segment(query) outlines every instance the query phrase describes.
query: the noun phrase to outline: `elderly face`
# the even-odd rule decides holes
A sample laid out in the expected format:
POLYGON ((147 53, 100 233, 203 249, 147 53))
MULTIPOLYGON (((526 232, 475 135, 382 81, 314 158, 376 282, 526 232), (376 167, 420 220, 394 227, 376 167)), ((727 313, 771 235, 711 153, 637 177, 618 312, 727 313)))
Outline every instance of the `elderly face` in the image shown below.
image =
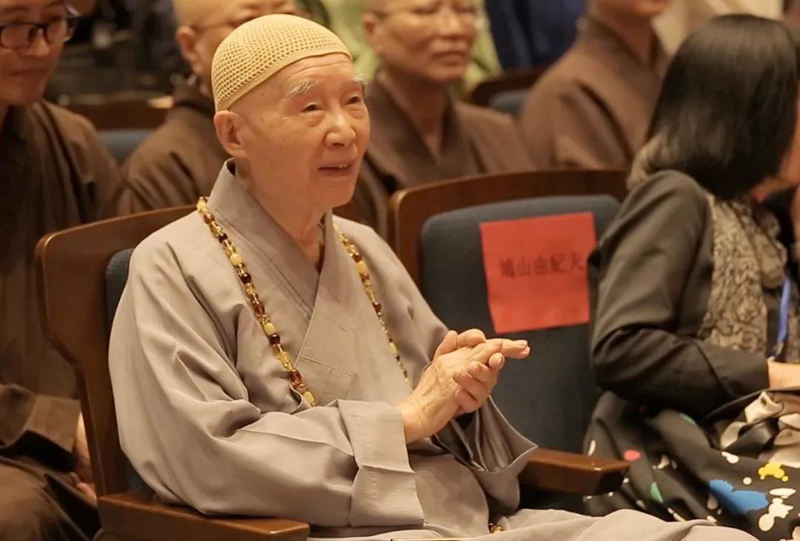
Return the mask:
POLYGON ((479 13, 474 0, 387 0, 373 4, 364 17, 364 26, 368 41, 385 66, 389 69, 431 82, 445 84, 459 80, 463 77, 469 64, 479 18, 479 13))
POLYGON ((669 5, 670 0, 595 0, 595 4, 597 8, 614 14, 620 17, 627 18, 645 19, 649 20, 663 13, 669 5))
POLYGON ((182 50, 183 55, 189 63, 194 73, 204 81, 210 80, 211 67, 214 54, 221 43, 234 29, 244 23, 261 16, 275 13, 295 15, 299 13, 294 0, 224 0, 213 4, 213 9, 200 21, 190 26, 183 26, 178 29, 177 38, 182 50))
POLYGON ((326 210, 345 204, 352 198, 361 163, 368 143, 370 130, 369 117, 364 101, 363 81, 356 76, 352 62, 343 54, 333 54, 301 60, 283 69, 233 106, 231 112, 219 112, 215 119, 218 134, 229 153, 246 166, 250 177, 256 180, 251 188, 269 199, 291 205, 304 205, 326 210))
POLYGON ((56 66, 63 48, 63 44, 70 34, 71 23, 67 20, 67 8, 62 0, 0 0, 0 91, 0 103, 12 105, 23 105, 32 103, 40 99, 44 94, 47 83, 56 66), (35 30, 31 24, 48 24, 47 31, 35 30))

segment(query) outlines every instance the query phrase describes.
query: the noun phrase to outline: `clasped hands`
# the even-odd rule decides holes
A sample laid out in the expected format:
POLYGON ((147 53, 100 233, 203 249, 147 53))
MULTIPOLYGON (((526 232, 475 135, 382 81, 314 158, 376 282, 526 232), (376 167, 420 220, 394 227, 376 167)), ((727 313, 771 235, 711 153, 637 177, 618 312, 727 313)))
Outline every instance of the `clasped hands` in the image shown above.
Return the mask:
POLYGON ((454 418, 462 414, 474 412, 482 406, 490 395, 505 364, 506 358, 522 359, 530 355, 530 348, 526 340, 515 341, 501 338, 487 339, 482 331, 474 329, 459 334, 454 331, 449 331, 437 349, 430 364, 423 373, 419 383, 409 397, 398 405, 403 419, 406 442, 410 443, 436 434, 454 418))

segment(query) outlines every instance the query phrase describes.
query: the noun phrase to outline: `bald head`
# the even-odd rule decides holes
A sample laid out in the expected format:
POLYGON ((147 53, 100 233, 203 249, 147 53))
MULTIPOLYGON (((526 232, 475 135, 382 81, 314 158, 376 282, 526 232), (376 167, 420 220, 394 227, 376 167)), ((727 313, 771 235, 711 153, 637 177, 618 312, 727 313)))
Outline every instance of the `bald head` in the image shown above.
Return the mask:
POLYGON ((179 26, 176 37, 183 55, 198 78, 202 89, 207 95, 211 96, 210 80, 212 59, 220 43, 237 27, 253 19, 266 15, 278 13, 285 14, 294 14, 298 12, 295 0, 173 0, 179 26))
POLYGON ((227 0, 223 2, 216 0, 173 0, 176 18, 180 26, 202 27, 208 25, 231 23, 241 23, 259 16, 275 13, 296 14, 298 11, 295 0, 227 0))

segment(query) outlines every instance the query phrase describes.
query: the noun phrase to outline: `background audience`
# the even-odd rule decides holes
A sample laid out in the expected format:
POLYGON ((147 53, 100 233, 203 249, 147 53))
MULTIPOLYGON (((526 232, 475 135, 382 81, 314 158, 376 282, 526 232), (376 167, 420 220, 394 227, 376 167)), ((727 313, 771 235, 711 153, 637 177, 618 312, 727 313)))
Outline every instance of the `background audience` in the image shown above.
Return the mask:
POLYGON ((572 167, 625 169, 629 166, 644 137, 668 60, 652 27, 652 20, 667 7, 669 0, 590 0, 588 13, 577 41, 561 60, 536 83, 527 96, 520 120, 536 167, 547 168, 572 167))
POLYGON ((0 203, 0 235, 4 239, 0 257, 0 459, 0 538, 18 540, 90 540, 99 526, 92 496, 88 454, 73 370, 49 344, 39 325, 37 286, 33 265, 34 245, 43 234, 100 218, 118 179, 115 162, 96 137, 92 126, 84 119, 42 100, 49 77, 53 73, 65 42, 74 30, 75 22, 64 4, 47 0, 0 0, 0 183, 4 191, 0 203))
POLYGON ((452 97, 452 87, 462 81, 467 69, 481 14, 472 0, 426 0, 424 9, 415 9, 405 0, 367 0, 364 26, 367 39, 380 60, 380 67, 369 87, 366 98, 373 129, 355 201, 362 218, 384 235, 386 231, 386 202, 394 191, 418 184, 480 173, 528 170, 533 167, 515 121, 510 116, 460 102, 452 97))
POLYGON ((215 0, 175 0, 175 9, 179 26, 175 37, 184 58, 191 68, 192 75, 177 81, 173 95, 174 103, 163 125, 146 140, 126 162, 123 172, 125 191, 118 203, 118 212, 123 213, 157 209, 194 203, 199 197, 208 195, 227 154, 219 143, 213 126, 214 106, 211 97, 211 64, 216 49, 226 36, 242 23, 260 16, 272 13, 299 14, 295 0, 231 0, 221 4, 215 0))

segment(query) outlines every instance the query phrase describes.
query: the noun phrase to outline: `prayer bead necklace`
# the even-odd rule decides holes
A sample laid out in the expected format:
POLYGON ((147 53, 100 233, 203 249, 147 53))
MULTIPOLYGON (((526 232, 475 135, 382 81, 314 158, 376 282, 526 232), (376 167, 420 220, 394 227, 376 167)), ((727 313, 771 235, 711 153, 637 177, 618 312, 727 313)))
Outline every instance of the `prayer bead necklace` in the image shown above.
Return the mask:
MULTIPOLYGON (((241 255, 232 241, 207 207, 207 197, 199 198, 196 208, 212 234, 221 245, 229 261, 235 269, 237 276, 254 311, 255 316, 277 359, 288 374, 291 387, 312 406, 317 406, 316 398, 304 382, 302 376, 281 343, 281 338, 256 289, 251 275, 241 255)), ((382 308, 375 293, 368 266, 355 244, 334 225, 337 237, 354 263, 366 295, 388 340, 390 350, 407 383, 408 374, 401 361, 398 349, 383 318, 382 308)))

